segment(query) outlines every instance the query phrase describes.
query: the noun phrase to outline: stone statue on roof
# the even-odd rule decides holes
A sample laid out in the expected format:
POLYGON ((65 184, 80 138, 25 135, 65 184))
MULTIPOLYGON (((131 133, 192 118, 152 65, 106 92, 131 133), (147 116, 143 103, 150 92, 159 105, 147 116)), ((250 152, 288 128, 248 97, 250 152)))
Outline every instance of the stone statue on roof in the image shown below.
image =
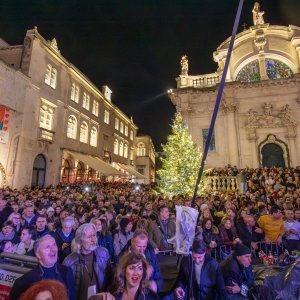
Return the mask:
POLYGON ((252 12, 253 14, 253 22, 255 26, 257 25, 261 25, 265 23, 263 18, 264 12, 265 11, 260 11, 260 4, 257 2, 255 2, 252 12))
POLYGON ((188 59, 187 55, 185 55, 183 56, 182 57, 180 62, 181 66, 181 75, 188 75, 188 59))

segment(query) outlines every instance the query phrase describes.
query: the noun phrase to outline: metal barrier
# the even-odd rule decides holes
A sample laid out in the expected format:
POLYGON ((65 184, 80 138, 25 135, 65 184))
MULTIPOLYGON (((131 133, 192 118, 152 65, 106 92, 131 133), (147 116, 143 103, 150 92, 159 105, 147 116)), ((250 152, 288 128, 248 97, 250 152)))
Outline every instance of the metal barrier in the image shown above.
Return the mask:
POLYGON ((14 254, 6 253, 2 253, 0 256, 0 300, 8 300, 10 292, 15 281, 15 280, 31 270, 38 265, 38 260, 34 257, 23 255, 14 254))

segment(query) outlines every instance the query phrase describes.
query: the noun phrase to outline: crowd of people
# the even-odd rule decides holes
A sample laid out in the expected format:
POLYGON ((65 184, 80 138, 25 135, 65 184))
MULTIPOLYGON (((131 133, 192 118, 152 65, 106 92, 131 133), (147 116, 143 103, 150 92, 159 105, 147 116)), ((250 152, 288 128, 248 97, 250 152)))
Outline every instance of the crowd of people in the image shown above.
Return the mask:
POLYGON ((274 292, 255 285, 252 270, 251 255, 259 250, 263 242, 267 253, 274 250, 267 245, 276 245, 277 253, 286 248, 289 252, 300 249, 300 168, 267 168, 239 170, 229 166, 222 169, 212 169, 208 175, 242 176, 241 191, 205 192, 196 198, 194 207, 199 212, 194 241, 190 255, 182 259, 178 279, 168 294, 161 295, 164 281, 158 260, 158 254, 172 252, 175 246, 169 242, 176 233, 176 206, 191 206, 191 199, 183 195, 176 195, 169 199, 160 194, 154 186, 129 183, 85 182, 38 188, 25 187, 21 190, 13 190, 8 187, 0 190, 0 252, 34 256, 38 259, 38 266, 15 281, 10 296, 11 300, 70 299, 84 300, 109 299, 176 299, 244 299, 254 291, 263 298, 274 292), (58 296, 54 296, 55 290, 47 288, 54 282, 60 286, 58 296), (39 294, 51 293, 51 298, 38 298, 39 294))

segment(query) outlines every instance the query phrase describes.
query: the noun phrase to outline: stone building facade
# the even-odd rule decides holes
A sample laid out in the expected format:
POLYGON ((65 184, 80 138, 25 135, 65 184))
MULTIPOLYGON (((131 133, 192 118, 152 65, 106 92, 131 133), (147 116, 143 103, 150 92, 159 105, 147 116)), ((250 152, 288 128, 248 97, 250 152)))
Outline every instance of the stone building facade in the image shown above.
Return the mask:
MULTIPOLYGON (((227 164, 235 165, 240 168, 266 166, 296 166, 300 164, 300 28, 292 25, 286 26, 277 26, 268 24, 264 22, 261 11, 258 19, 254 8, 253 12, 254 26, 236 35, 223 94, 205 167, 221 167, 227 164)), ((169 97, 176 106, 177 110, 181 111, 195 142, 203 149, 208 132, 219 86, 229 46, 230 37, 217 48, 212 57, 218 64, 218 68, 215 73, 192 76, 188 74, 188 58, 184 56, 181 62, 181 74, 177 79, 177 88, 169 91, 169 97)))
POLYGON ((146 178, 136 171, 136 138, 138 127, 117 107, 111 101, 111 91, 106 85, 100 91, 84 74, 62 56, 55 39, 47 41, 39 34, 36 28, 27 31, 23 44, 12 46, 0 39, 0 125, 0 185, 6 184, 14 188, 20 188, 26 185, 37 185, 46 186, 50 184, 56 184, 60 181, 71 182, 78 180, 99 179, 103 176, 107 178, 146 178))

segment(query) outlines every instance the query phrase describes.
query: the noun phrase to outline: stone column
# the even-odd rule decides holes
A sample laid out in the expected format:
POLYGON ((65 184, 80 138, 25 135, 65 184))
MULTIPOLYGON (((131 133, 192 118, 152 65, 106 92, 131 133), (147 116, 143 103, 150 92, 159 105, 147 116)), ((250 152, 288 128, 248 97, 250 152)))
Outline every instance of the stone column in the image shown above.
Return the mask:
POLYGON ((297 165, 297 152, 295 138, 296 140, 296 135, 294 134, 289 134, 288 133, 287 138, 289 141, 289 146, 290 162, 290 166, 292 167, 296 167, 297 165))
POLYGON ((235 113, 237 109, 237 105, 234 103, 225 103, 223 107, 223 110, 226 115, 227 123, 227 130, 228 130, 227 134, 229 163, 233 166, 235 166, 239 167, 240 163, 239 162, 239 151, 238 146, 237 131, 235 119, 235 113))
POLYGON ((259 56, 259 64, 260 74, 261 80, 267 80, 269 79, 267 75, 265 61, 265 57, 264 53, 260 53, 259 56))
POLYGON ((249 133, 248 139, 251 145, 251 150, 252 156, 253 166, 250 167, 257 168, 258 168, 260 164, 259 159, 260 153, 258 153, 257 140, 256 131, 255 129, 251 129, 249 133))

